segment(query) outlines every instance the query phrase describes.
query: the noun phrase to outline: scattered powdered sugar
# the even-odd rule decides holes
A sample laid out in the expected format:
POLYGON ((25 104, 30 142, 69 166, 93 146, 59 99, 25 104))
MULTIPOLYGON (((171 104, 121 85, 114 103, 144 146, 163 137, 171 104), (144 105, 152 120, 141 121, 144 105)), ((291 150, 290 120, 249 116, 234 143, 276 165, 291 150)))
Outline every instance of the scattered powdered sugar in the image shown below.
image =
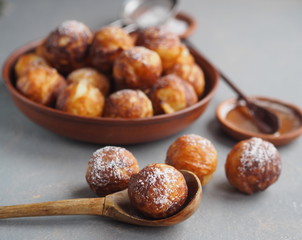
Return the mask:
POLYGON ((78 21, 74 20, 67 20, 60 24, 57 29, 60 34, 65 35, 69 35, 75 32, 80 33, 88 31, 87 30, 87 26, 82 23, 78 21))
POLYGON ((98 185, 102 187, 112 183, 112 179, 115 179, 117 181, 123 178, 123 169, 127 168, 127 164, 125 160, 125 149, 118 147, 111 146, 107 146, 98 150, 94 152, 88 163, 89 168, 90 170, 89 175, 93 183, 98 185))
POLYGON ((263 173, 268 165, 276 165, 280 170, 281 166, 281 162, 279 161, 275 161, 278 152, 274 145, 259 138, 253 138, 243 143, 243 150, 240 157, 240 161, 241 165, 238 169, 243 176, 246 171, 260 170, 263 173))

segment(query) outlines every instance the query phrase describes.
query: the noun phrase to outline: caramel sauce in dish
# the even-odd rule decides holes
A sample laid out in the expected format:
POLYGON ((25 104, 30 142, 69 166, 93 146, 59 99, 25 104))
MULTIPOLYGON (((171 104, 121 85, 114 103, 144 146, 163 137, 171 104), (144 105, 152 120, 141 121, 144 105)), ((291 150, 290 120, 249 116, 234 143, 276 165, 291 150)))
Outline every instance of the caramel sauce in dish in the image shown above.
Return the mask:
MULTIPOLYGON (((280 136, 298 129, 302 125, 302 120, 294 110, 290 108, 285 105, 274 102, 267 101, 263 100, 253 100, 259 105, 266 108, 276 114, 279 119, 280 123, 280 127, 277 132, 272 135, 276 136, 280 136)), ((226 120, 235 125, 239 128, 246 130, 250 132, 257 133, 261 134, 262 133, 257 127, 253 121, 253 119, 246 106, 240 101, 237 101, 237 105, 233 105, 231 110, 226 114, 226 120)))

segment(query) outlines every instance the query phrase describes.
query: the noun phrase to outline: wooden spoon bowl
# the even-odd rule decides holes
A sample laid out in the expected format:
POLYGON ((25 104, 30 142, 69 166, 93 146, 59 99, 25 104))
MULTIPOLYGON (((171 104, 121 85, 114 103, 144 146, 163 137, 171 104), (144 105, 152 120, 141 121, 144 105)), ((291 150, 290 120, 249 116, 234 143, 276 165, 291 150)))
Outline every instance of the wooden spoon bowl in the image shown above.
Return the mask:
POLYGON ((182 169, 181 171, 185 178, 188 188, 188 197, 182 209, 175 214, 169 217, 161 219, 151 219, 146 217, 138 212, 131 206, 128 194, 128 189, 111 194, 103 198, 89 198, 64 200, 58 201, 9 206, 4 206, 0 207, 0 218, 10 218, 21 217, 42 216, 67 215, 96 215, 105 216, 120 221, 132 224, 146 226, 168 226, 177 224, 189 218, 198 208, 200 204, 202 195, 202 189, 201 184, 197 176, 191 172, 182 169))

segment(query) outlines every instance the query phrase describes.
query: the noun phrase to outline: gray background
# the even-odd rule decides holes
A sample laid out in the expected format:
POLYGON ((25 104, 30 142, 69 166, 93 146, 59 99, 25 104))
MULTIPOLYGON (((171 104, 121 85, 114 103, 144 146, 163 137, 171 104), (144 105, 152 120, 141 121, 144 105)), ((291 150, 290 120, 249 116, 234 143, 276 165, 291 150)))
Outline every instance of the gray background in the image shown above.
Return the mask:
MULTIPOLYGON (((186 133, 197 133, 209 139, 215 144, 219 154, 219 163, 215 177, 204 189, 203 201, 197 212, 188 220, 178 225, 164 228, 148 228, 124 224, 100 217, 88 216, 71 216, 0 220, 0 239, 156 239, 302 239, 302 158, 302 138, 279 149, 283 160, 283 170, 279 180, 264 192, 250 196, 243 195, 234 190, 227 182, 224 171, 224 165, 227 154, 236 142, 224 134, 220 129, 215 119, 215 109, 220 102, 235 95, 222 81, 218 91, 205 114, 183 132, 162 140, 145 144, 126 146, 138 159, 141 167, 150 163, 164 162, 166 151, 169 145, 179 136, 186 133)), ((183 0, 180 5, 181 10, 190 13, 198 22, 198 28, 191 38, 193 43, 218 66, 222 69, 247 92, 252 95, 260 95, 278 98, 301 106, 302 72, 302 0, 263 0, 249 1, 231 0, 227 1, 219 0, 183 0)), ((84 178, 87 162, 91 154, 102 146, 70 140, 56 135, 36 125, 22 115, 14 105, 3 83, 0 84, 0 205, 8 205, 84 197, 95 197, 88 188, 84 178)), ((76 19, 85 23, 94 30, 118 16, 118 11, 121 1, 113 0, 89 0, 81 1, 6 0, 0 19, 0 66, 12 50, 27 42, 44 36, 62 21, 69 19, 76 19)))

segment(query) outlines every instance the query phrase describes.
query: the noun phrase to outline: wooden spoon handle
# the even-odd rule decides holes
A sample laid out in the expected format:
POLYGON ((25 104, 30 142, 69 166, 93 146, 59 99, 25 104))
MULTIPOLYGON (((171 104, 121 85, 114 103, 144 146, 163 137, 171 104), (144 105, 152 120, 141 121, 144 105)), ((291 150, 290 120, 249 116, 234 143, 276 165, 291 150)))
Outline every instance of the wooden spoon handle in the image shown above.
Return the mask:
POLYGON ((219 70, 219 74, 221 77, 225 82, 226 83, 238 94, 240 98, 244 100, 247 104, 250 104, 250 101, 246 95, 227 77, 226 76, 225 74, 220 71, 219 70))
MULTIPOLYGON (((225 82, 226 83, 238 94, 240 98, 244 100, 247 104, 250 104, 250 100, 248 98, 231 80, 210 61, 208 60, 210 59, 206 59, 211 65, 215 67, 216 70, 220 76, 225 82)), ((183 41, 187 46, 191 46, 193 49, 197 49, 192 42, 187 39, 184 39, 183 41)))
POLYGON ((0 218, 12 218, 19 217, 42 216, 67 215, 102 215, 103 213, 104 202, 104 198, 85 198, 81 199, 75 199, 47 202, 28 204, 9 206, 0 206, 0 218))

